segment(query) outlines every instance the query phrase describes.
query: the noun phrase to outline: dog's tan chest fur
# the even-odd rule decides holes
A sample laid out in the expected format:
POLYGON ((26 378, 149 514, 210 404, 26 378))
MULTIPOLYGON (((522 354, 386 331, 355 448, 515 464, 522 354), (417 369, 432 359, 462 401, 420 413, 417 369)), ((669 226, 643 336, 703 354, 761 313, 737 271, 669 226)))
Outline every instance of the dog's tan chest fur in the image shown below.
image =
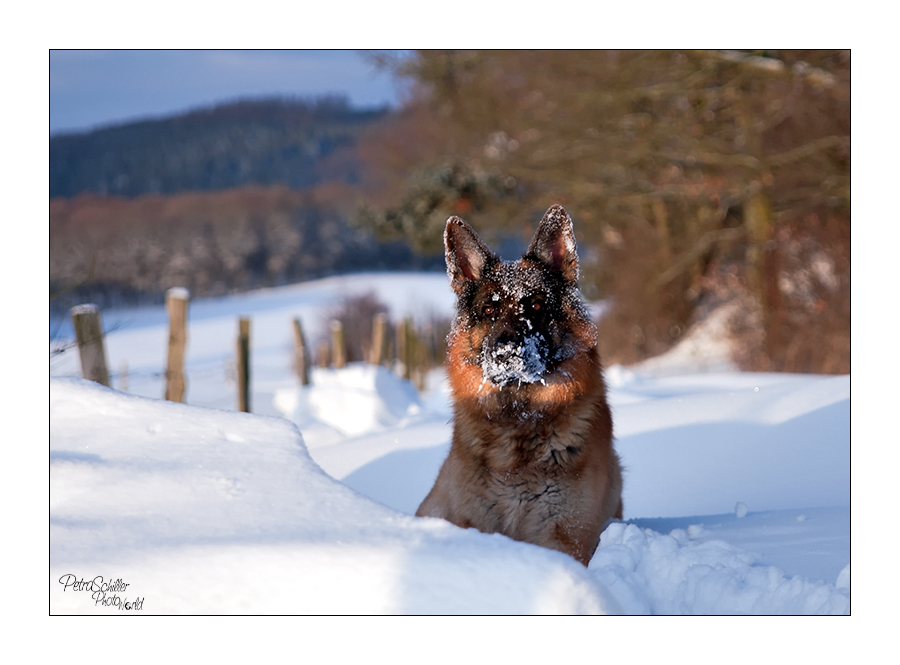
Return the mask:
POLYGON ((567 552, 587 565, 599 539, 600 531, 608 518, 621 513, 619 503, 621 476, 617 457, 609 445, 609 431, 605 400, 601 404, 579 399, 573 408, 555 417, 509 422, 480 419, 464 412, 457 416, 451 450, 432 491, 422 504, 417 515, 440 517, 464 527, 473 527, 486 533, 502 533, 512 538, 567 552))

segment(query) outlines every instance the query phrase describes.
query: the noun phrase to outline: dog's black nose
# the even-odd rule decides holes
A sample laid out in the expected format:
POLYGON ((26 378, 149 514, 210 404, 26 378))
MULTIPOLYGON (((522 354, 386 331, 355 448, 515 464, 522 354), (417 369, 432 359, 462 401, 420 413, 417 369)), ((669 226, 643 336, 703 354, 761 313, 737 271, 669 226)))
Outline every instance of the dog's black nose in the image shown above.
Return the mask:
POLYGON ((494 348, 500 351, 510 347, 519 343, 520 341, 515 331, 509 330, 504 330, 494 339, 494 348))

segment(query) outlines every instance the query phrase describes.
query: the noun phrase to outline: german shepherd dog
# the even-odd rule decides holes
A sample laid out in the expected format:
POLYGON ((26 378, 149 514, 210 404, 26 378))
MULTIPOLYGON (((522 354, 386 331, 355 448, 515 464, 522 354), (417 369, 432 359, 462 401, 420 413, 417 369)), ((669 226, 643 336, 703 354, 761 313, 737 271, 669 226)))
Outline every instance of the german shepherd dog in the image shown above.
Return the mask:
POLYGON ((526 253, 519 262, 500 262, 463 219, 453 216, 448 220, 444 236, 448 276, 457 297, 457 313, 448 340, 448 376, 454 403, 452 446, 433 487, 416 512, 418 516, 440 517, 456 524, 565 552, 587 566, 599 543, 601 533, 609 518, 622 518, 622 475, 619 459, 612 446, 612 424, 597 346, 597 334, 577 285, 579 271, 572 221, 562 206, 553 206, 545 214, 526 253))

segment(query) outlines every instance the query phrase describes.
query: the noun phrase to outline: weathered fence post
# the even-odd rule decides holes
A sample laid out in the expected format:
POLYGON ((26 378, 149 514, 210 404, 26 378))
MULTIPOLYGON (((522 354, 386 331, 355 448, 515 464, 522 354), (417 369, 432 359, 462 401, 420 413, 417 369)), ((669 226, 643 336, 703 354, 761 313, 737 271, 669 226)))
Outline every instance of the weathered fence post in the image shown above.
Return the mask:
POLYGON ((381 365, 385 359, 387 336, 387 315, 383 312, 375 315, 373 322, 373 327, 372 346, 370 356, 370 363, 376 365, 381 365))
POLYGON ((344 330, 342 322, 338 320, 332 320, 330 324, 332 336, 332 365, 336 368, 342 368, 346 366, 346 354, 344 330))
POLYGON ((428 322, 417 332, 417 354, 415 384, 420 391, 424 391, 426 379, 428 373, 435 365, 436 351, 435 330, 432 323, 428 322))
POLYGON ((170 321, 166 378, 165 400, 183 403, 185 391, 184 360, 187 336, 186 328, 188 304, 190 295, 187 289, 177 287, 168 290, 166 296, 166 307, 170 321))
POLYGON ((108 387, 110 386, 110 380, 106 358, 100 312, 99 308, 93 304, 83 304, 72 308, 70 312, 75 330, 77 342, 79 349, 83 378, 96 382, 108 387))
POLYGON ((401 375, 403 379, 411 380, 414 372, 417 354, 417 342, 414 321, 410 316, 401 321, 397 329, 397 354, 401 369, 401 375))
POLYGON ((238 372, 238 402, 239 410, 243 412, 250 412, 250 397, 249 393, 250 377, 249 349, 250 343, 250 319, 247 317, 240 317, 239 322, 239 332, 237 348, 238 352, 237 368, 238 372))
POLYGON ((408 320, 404 318, 398 324, 396 330, 396 354, 399 367, 399 373, 402 378, 409 379, 408 336, 407 330, 408 326, 408 320))
POLYGON ((424 390, 425 378, 427 371, 427 363, 428 353, 427 342, 423 331, 411 326, 412 334, 412 351, 411 355, 412 369, 410 373, 410 379, 420 392, 424 390))
POLYGON ((421 331, 421 337, 423 348, 423 356, 422 361, 426 372, 436 365, 437 350, 436 331, 434 324, 429 321, 425 325, 421 331))
POLYGON ((310 362, 310 355, 309 351, 299 318, 294 318, 293 322, 294 326, 295 346, 295 368, 302 385, 306 386, 310 384, 309 372, 310 362))

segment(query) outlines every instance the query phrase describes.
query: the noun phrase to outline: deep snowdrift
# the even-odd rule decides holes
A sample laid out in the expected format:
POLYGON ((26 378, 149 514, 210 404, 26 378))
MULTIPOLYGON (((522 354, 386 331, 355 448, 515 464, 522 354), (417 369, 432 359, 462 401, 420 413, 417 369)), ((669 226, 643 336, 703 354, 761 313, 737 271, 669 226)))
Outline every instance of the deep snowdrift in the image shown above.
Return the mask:
POLYGON ((445 522, 406 517, 359 495, 323 473, 310 458, 295 427, 283 420, 209 410, 128 396, 83 381, 56 379, 51 381, 51 552, 50 597, 52 613, 137 611, 152 613, 593 613, 621 611, 616 603, 581 565, 565 555, 507 539, 459 529, 445 522), (88 582, 83 589, 64 585, 71 577, 88 582), (104 591, 100 584, 119 581, 127 587, 104 591))
MULTIPOLYGON (((637 524, 616 523, 609 526, 588 571, 565 555, 432 520, 417 519, 370 500, 329 477, 312 461, 296 428, 286 420, 204 409, 125 395, 79 380, 51 380, 51 608, 53 612, 123 611, 115 605, 140 601, 141 612, 434 613, 842 613, 849 610, 849 590, 821 581, 787 577, 779 567, 761 565, 758 557, 714 537, 719 524, 706 526, 694 521, 663 533, 637 524), (69 574, 76 580, 120 580, 128 586, 121 592, 94 593, 63 586, 69 574)), ((411 511, 435 475, 446 445, 433 443, 436 430, 447 431, 432 418, 412 408, 414 419, 365 438, 321 448, 323 458, 355 459, 357 468, 344 478, 349 486, 371 484, 367 491, 387 505, 412 492, 397 491, 408 484, 420 489, 411 511), (429 451, 428 463, 411 463, 402 453, 429 451), (432 444, 416 436, 432 430, 432 444), (354 455, 351 446, 368 453, 354 455)), ((368 375, 371 400, 401 404, 404 384, 384 370, 357 366, 347 371, 347 381, 357 392, 368 375)), ((789 517, 799 530, 821 519, 835 519, 832 511, 809 512, 801 522, 794 510, 789 517)), ((630 476, 642 478, 640 455, 630 465, 630 476)), ((334 376, 321 389, 332 393, 339 382, 334 376)), ((356 411, 365 418, 379 410, 356 411)))
MULTIPOLYGON (((50 456, 51 612, 232 613, 848 613, 850 606, 850 378, 736 373, 713 346, 692 341, 641 367, 608 369, 617 445, 625 466, 625 521, 609 525, 588 570, 563 554, 411 516, 429 489, 448 448, 450 408, 442 373, 433 373, 423 395, 385 369, 358 365, 340 371, 314 370, 312 387, 301 389, 291 371, 291 319, 299 314, 309 328, 339 297, 375 289, 394 315, 448 311, 452 298, 443 275, 369 275, 337 279, 191 304, 187 364, 189 406, 128 395, 69 377, 79 373, 71 350, 51 357, 50 456), (253 411, 278 418, 235 413, 231 368, 237 314, 251 314, 253 411), (91 581, 99 577, 109 585, 94 599, 91 581)), ((162 307, 103 313, 115 385, 149 398, 161 396, 166 324, 162 307)))

